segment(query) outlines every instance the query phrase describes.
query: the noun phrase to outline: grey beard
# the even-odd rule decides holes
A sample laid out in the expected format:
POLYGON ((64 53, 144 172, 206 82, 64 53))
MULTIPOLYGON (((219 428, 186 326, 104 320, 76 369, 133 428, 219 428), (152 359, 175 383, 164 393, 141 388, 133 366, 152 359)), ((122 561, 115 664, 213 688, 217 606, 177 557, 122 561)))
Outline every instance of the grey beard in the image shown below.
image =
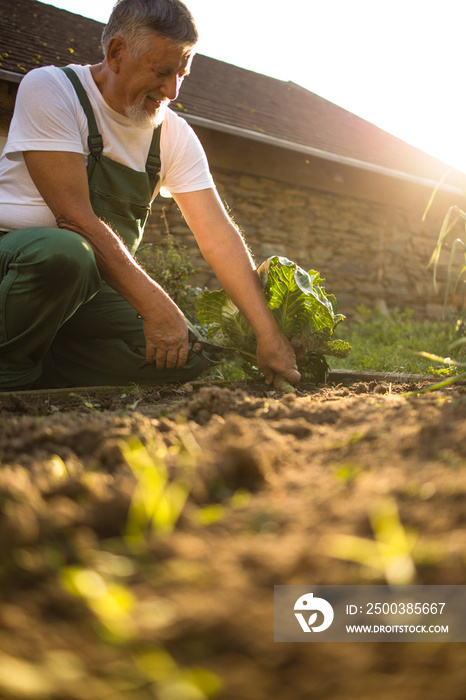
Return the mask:
POLYGON ((144 99, 140 101, 140 102, 133 104, 126 108, 125 113, 128 118, 132 121, 134 125, 140 128, 155 128, 163 122, 166 113, 167 105, 164 103, 155 114, 148 113, 144 107, 144 99))

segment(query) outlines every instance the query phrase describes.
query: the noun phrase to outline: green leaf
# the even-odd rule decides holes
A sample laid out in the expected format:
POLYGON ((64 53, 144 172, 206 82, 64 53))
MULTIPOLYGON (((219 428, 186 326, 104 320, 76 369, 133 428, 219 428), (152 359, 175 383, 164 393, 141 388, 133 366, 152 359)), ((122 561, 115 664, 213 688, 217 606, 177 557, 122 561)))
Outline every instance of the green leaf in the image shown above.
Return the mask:
POLYGON ((334 315, 332 303, 319 285, 323 281, 318 273, 313 270, 306 272, 296 264, 286 258, 276 256, 270 258, 258 268, 258 273, 263 284, 266 297, 283 332, 288 337, 298 334, 304 329, 308 328, 310 322, 315 329, 334 326, 334 315))
POLYGON ((338 339, 330 341, 326 344, 326 348, 324 352, 325 355, 329 355, 340 358, 344 358, 347 357, 351 350, 351 346, 348 342, 338 339))
POLYGON ((209 339, 216 344, 235 349, 242 349, 246 351, 255 351, 256 343, 253 330, 249 322, 229 298, 223 290, 215 291, 205 291, 197 302, 198 316, 202 325, 207 325, 209 339))

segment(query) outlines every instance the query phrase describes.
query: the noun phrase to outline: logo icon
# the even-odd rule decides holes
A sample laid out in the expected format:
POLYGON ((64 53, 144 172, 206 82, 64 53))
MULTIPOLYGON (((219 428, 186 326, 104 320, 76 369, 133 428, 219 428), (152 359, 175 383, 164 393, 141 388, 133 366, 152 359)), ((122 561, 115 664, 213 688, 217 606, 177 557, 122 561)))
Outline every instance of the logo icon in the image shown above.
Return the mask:
POLYGON ((334 612, 332 606, 325 599, 316 597, 315 598, 312 592, 303 595, 297 600, 294 606, 294 611, 303 611, 311 613, 307 621, 301 612, 294 613, 301 627, 304 632, 321 632, 329 628, 333 621, 334 617, 334 612), (316 621, 318 616, 318 612, 322 613, 323 617, 323 622, 318 626, 313 626, 316 621))

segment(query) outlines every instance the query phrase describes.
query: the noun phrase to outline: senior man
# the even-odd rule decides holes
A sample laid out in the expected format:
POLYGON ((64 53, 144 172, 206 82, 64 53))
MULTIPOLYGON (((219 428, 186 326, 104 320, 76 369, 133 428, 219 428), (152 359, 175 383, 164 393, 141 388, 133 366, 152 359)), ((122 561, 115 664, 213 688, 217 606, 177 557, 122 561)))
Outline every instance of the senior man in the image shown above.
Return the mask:
POLYGON ((163 289, 140 268, 132 257, 140 241, 151 202, 162 185, 170 191, 194 235, 202 253, 230 298, 250 320, 257 338, 257 362, 269 384, 277 373, 296 383, 299 379, 294 352, 274 321, 242 237, 229 218, 217 194, 202 147, 188 124, 167 107, 177 96, 184 78, 189 74, 198 36, 192 15, 180 0, 119 0, 102 35, 103 62, 93 66, 46 67, 33 70, 21 82, 9 135, 0 163, 0 389, 27 388, 43 381, 53 387, 185 381, 198 375, 206 366, 201 358, 188 359, 188 328, 185 316, 163 289), (144 357, 148 365, 139 369, 144 357))

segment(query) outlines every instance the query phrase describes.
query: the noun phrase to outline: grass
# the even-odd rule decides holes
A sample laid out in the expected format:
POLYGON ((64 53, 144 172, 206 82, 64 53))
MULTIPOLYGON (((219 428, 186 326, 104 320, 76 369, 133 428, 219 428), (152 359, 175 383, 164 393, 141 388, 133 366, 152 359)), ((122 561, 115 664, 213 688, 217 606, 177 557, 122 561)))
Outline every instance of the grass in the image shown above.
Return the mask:
POLYGON ((358 320, 342 323, 337 329, 336 335, 349 342, 353 348, 348 357, 343 359, 330 358, 331 369, 343 369, 409 373, 416 374, 432 374, 438 376, 449 376, 455 373, 455 369, 417 354, 423 352, 439 356, 464 361, 460 348, 452 349, 451 344, 459 338, 454 325, 447 321, 431 321, 415 319, 412 310, 394 310, 389 317, 362 307, 358 307, 358 320))

